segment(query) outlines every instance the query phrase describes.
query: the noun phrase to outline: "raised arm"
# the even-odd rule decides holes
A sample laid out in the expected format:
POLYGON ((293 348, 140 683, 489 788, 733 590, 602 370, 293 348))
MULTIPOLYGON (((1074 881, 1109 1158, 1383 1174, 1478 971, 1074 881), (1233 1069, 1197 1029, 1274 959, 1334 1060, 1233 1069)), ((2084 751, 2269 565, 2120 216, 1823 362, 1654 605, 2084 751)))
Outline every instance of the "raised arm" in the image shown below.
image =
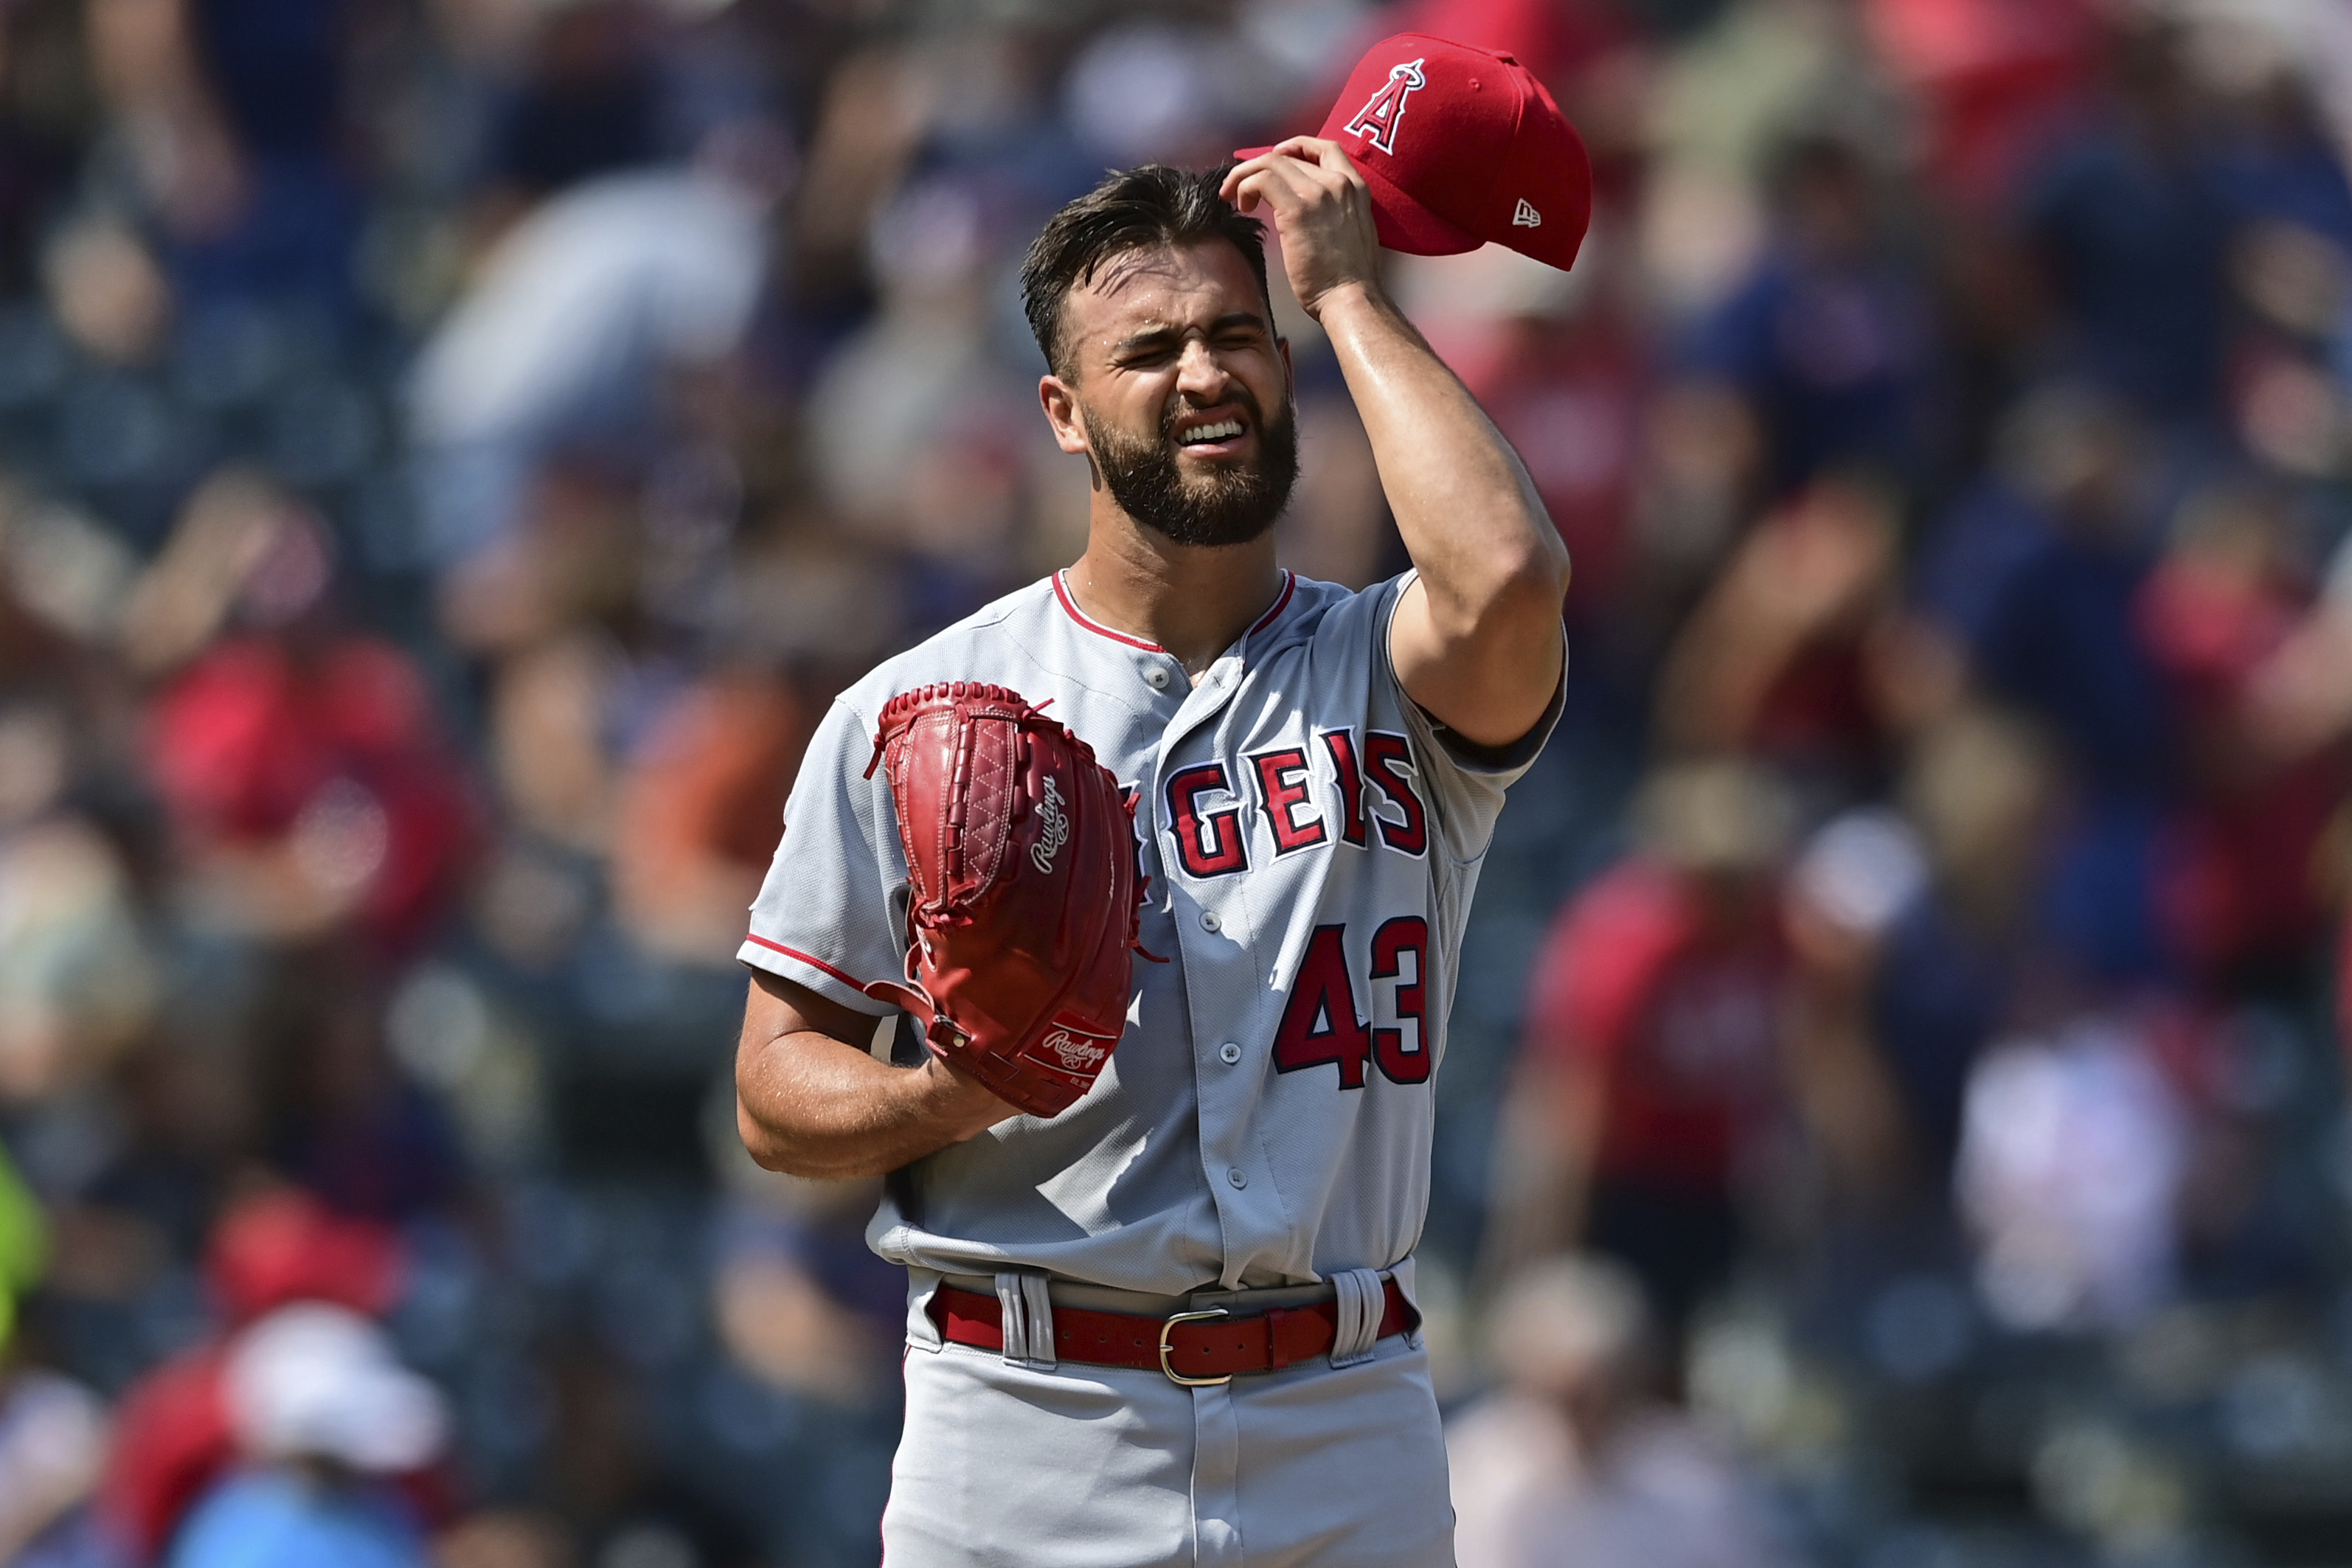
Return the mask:
POLYGON ((932 1057, 912 1069, 877 1060, 859 1043, 873 1035, 877 1020, 775 975, 759 973, 750 989, 736 1064, 739 1130, 753 1160, 765 1168, 806 1177, 845 1178, 881 1174, 974 1135, 1016 1113, 1013 1108, 932 1057))
POLYGON ((1328 333, 1370 442, 1381 483, 1418 576, 1399 605, 1391 631, 1391 659, 1408 695, 1466 741, 1498 747, 1520 739, 1539 721, 1562 675, 1561 600, 1569 577, 1569 556, 1518 458, 1463 385, 1381 289, 1370 192, 1342 147, 1326 139, 1293 138, 1230 172, 1223 194, 1243 210, 1271 209, 1293 291, 1328 333))

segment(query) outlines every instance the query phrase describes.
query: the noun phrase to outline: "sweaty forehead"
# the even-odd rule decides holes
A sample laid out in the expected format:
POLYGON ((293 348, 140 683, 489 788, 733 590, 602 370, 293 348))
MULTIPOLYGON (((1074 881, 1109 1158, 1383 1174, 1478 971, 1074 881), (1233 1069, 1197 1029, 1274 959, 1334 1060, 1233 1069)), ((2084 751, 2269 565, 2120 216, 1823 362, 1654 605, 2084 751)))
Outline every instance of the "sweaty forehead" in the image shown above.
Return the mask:
POLYGON ((1264 316, 1266 307, 1252 269, 1233 246, 1219 242, 1181 247, 1159 247, 1124 252, 1104 261, 1090 279, 1073 289, 1066 300, 1064 321, 1067 340, 1079 353, 1159 327, 1205 327, 1239 310, 1264 316))

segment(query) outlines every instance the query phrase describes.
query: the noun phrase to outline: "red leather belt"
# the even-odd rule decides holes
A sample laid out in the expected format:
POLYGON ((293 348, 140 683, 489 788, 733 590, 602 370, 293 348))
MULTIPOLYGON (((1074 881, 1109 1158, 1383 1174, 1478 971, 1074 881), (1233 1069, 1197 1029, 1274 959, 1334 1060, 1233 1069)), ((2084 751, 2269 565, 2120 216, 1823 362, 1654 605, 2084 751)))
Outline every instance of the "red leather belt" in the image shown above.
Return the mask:
MULTIPOLYGON (((1334 1299, 1291 1308, 1278 1308, 1238 1317, 1221 1308, 1179 1312, 1164 1318, 1053 1305, 1055 1357, 1072 1362, 1160 1371, 1179 1384, 1220 1384, 1235 1373, 1272 1372, 1328 1353, 1338 1336, 1338 1307, 1334 1299)), ((927 1310, 945 1339, 952 1342, 1002 1352, 1003 1345, 1001 1302, 995 1296, 943 1285, 936 1290, 927 1310)), ((1383 1281, 1384 1309, 1376 1337, 1384 1339, 1415 1325, 1419 1318, 1392 1279, 1383 1281)))

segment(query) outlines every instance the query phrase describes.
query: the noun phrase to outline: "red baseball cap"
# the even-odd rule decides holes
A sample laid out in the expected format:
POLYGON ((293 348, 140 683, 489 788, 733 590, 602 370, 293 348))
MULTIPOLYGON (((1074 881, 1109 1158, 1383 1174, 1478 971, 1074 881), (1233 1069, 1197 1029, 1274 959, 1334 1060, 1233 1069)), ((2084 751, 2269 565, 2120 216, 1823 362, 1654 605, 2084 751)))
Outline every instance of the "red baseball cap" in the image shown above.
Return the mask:
MULTIPOLYGON (((1408 32, 1383 39, 1361 56, 1318 134, 1345 146, 1371 189, 1380 240, 1388 248, 1422 255, 1457 254, 1493 241, 1563 269, 1571 266, 1589 224, 1592 199, 1589 159, 1580 139, 1539 81, 1510 55, 1408 32)), ((1244 161, 1271 150, 1262 147, 1236 152, 1244 161)))
POLYGON ((372 1221, 338 1215, 310 1194, 294 1189, 274 1189, 241 1200, 217 1221, 206 1248, 206 1279, 224 1313, 239 1325, 296 1300, 324 1300, 373 1316, 387 1311, 398 1295, 404 1276, 404 1248, 395 1233, 372 1221))

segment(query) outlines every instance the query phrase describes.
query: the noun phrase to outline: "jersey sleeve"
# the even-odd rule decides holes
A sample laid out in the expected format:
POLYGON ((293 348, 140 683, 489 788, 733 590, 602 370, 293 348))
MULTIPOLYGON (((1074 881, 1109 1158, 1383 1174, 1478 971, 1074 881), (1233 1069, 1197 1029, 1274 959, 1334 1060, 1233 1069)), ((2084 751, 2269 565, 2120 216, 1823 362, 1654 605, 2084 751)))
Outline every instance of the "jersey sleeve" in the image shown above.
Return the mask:
POLYGON ((887 781, 880 769, 866 777, 874 728, 845 700, 835 701, 809 744, 785 810, 782 834, 751 911, 748 934, 738 952, 740 962, 802 984, 839 1004, 878 1017, 895 1011, 892 1004, 866 995, 863 984, 903 978, 907 873, 887 781))
POLYGON ((1486 747, 1467 741, 1423 710, 1405 689, 1395 670, 1391 653, 1391 627, 1399 604, 1417 574, 1410 570, 1372 592, 1380 595, 1378 613, 1372 618, 1375 680, 1386 684, 1412 741, 1414 755, 1430 759, 1429 777, 1422 781, 1433 796, 1436 814, 1449 853, 1460 862, 1482 856, 1507 788, 1531 766, 1559 721, 1564 704, 1567 668, 1565 652, 1560 679, 1543 714, 1523 737, 1503 747, 1486 747))

